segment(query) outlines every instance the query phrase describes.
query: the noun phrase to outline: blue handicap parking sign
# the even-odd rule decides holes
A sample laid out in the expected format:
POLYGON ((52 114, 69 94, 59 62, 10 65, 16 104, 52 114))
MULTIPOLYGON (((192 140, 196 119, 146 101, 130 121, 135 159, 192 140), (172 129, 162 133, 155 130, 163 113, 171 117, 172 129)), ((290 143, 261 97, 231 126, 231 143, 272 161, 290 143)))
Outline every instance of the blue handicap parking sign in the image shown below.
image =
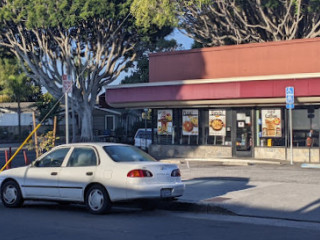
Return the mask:
POLYGON ((294 107, 294 87, 286 87, 286 108, 289 109, 293 109, 294 107))
POLYGON ((290 94, 294 95, 294 87, 286 87, 286 95, 292 95, 290 94))
POLYGON ((289 104, 294 104, 294 95, 287 95, 286 98, 286 103, 289 104))
POLYGON ((294 109, 294 104, 286 104, 286 108, 289 109, 294 109))

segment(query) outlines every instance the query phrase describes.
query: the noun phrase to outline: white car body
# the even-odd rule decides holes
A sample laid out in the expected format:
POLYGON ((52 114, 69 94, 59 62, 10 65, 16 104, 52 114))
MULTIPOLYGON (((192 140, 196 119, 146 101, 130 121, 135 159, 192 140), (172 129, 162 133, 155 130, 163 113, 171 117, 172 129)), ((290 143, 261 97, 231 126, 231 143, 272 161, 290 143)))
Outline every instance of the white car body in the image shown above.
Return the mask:
MULTIPOLYGON (((152 143, 152 129, 150 128, 144 129, 146 128, 139 128, 136 133, 134 137, 134 146, 135 146, 144 150, 148 150, 149 147, 152 143)), ((154 134, 156 134, 157 130, 158 129, 154 129, 154 134)))
MULTIPOLYGON (((15 181, 19 186, 23 200, 29 199, 63 201, 82 202, 86 202, 86 191, 93 185, 102 185, 106 190, 111 202, 138 199, 152 199, 165 197, 172 198, 183 195, 185 187, 181 180, 180 175, 176 176, 170 176, 175 172, 179 171, 177 165, 173 164, 166 164, 155 161, 139 161, 140 153, 142 151, 128 145, 109 143, 78 143, 58 146, 42 156, 31 165, 8 170, 0 173, 0 188, 6 181, 11 180, 15 181), (112 149, 124 149, 130 151, 134 151, 132 158, 137 157, 137 161, 127 162, 122 159, 118 162, 113 160, 118 156, 114 155, 110 156, 104 149, 114 150, 112 149), (96 163, 89 166, 78 166, 74 163, 76 154, 80 152, 89 152, 96 155, 96 163), (56 167, 48 166, 37 166, 37 164, 47 164, 47 159, 53 159, 53 155, 61 152, 66 152, 61 165, 56 167), (129 177, 128 175, 131 170, 138 170, 153 176, 141 177, 129 177), (138 151, 135 157, 135 151, 138 151)), ((81 153, 79 153, 77 162, 79 161, 81 153)), ((139 171, 135 171, 133 175, 139 171)))

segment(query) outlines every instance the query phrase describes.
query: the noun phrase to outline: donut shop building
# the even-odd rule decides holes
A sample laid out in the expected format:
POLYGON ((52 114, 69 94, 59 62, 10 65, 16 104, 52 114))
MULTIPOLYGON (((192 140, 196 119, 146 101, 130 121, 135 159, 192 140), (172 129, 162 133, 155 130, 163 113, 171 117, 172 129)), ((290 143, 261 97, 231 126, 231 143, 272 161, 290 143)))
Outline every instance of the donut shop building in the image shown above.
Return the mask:
POLYGON ((320 98, 320 38, 226 46, 151 54, 149 58, 149 82, 142 84, 132 84, 109 87, 106 91, 106 102, 113 107, 152 109, 152 127, 158 131, 153 131, 152 144, 149 149, 149 153, 157 158, 182 157, 195 159, 202 158, 248 158, 289 160, 290 143, 288 107, 294 107, 292 111, 293 147, 293 162, 319 162, 320 98), (287 92, 294 98, 294 105, 286 106, 286 88, 295 92, 287 92))

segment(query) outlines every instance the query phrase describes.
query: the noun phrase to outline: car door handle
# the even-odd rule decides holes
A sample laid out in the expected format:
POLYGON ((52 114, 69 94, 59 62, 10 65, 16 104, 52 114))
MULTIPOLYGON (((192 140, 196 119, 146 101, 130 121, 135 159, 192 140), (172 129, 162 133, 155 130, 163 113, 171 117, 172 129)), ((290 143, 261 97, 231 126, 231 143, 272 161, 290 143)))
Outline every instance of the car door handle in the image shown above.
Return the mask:
POLYGON ((93 175, 93 172, 87 172, 86 175, 91 176, 93 175))
POLYGON ((53 176, 55 176, 59 173, 55 172, 51 172, 52 177, 53 176))

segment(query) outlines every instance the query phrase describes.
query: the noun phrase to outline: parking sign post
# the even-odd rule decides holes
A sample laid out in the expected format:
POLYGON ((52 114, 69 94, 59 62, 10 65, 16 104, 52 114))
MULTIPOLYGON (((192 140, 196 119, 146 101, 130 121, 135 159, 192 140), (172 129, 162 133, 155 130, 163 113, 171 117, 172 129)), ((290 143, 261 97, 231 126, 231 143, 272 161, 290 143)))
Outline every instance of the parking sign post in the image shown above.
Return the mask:
POLYGON ((290 164, 293 165, 293 135, 292 118, 292 110, 294 107, 294 87, 286 87, 286 107, 289 111, 289 123, 290 141, 290 164))

